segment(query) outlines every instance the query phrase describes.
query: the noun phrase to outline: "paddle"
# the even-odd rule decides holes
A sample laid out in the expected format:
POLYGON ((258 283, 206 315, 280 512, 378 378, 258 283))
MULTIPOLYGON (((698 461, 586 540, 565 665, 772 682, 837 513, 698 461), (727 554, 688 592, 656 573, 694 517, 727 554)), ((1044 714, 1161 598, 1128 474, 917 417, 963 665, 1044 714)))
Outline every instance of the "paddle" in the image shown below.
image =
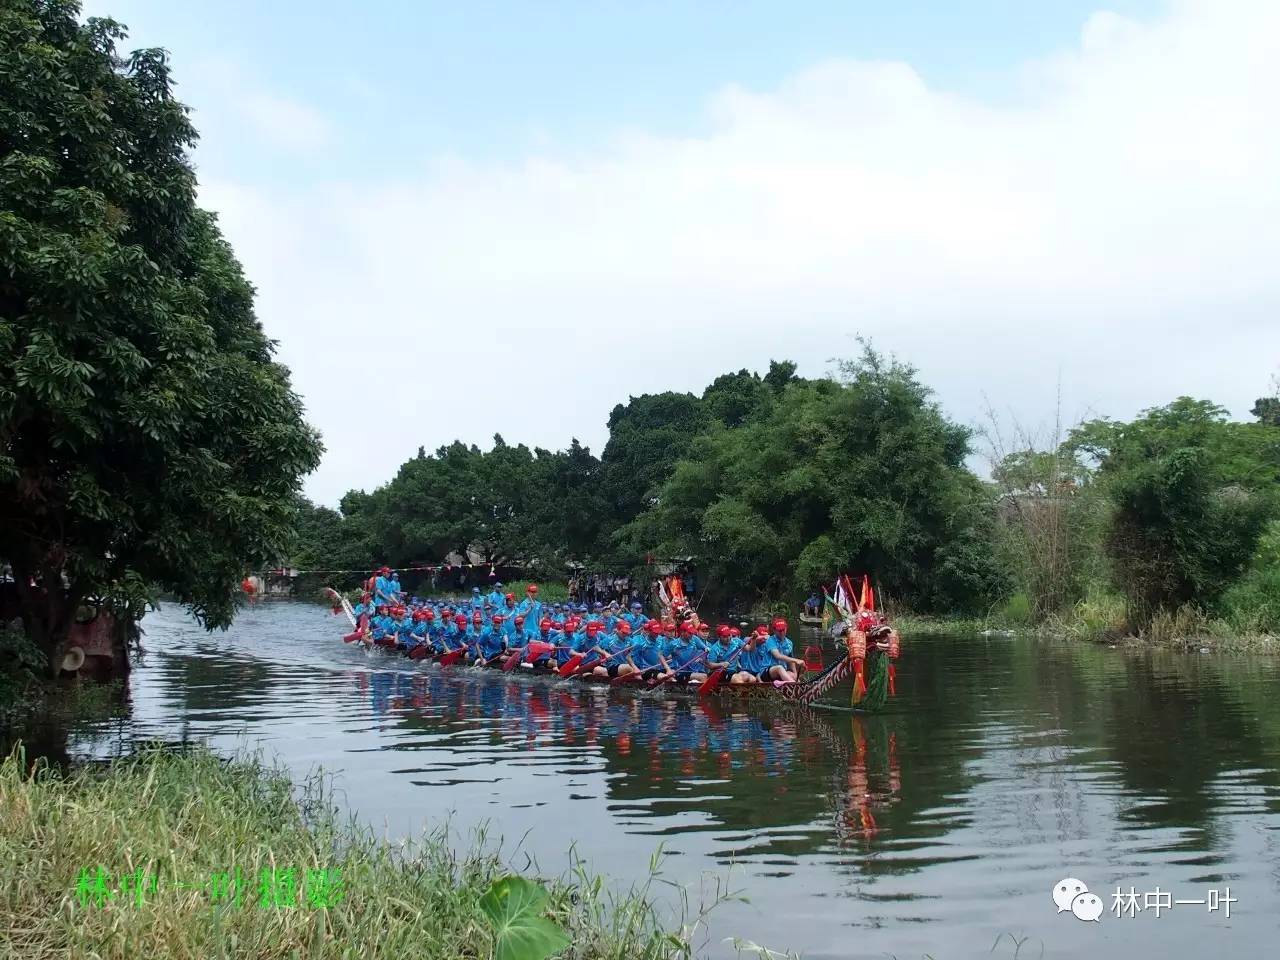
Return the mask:
POLYGON ((509 672, 515 668, 527 651, 533 655, 531 659, 536 659, 555 650, 557 646, 538 640, 534 640, 514 653, 504 661, 502 668, 504 672, 509 672))
POLYGON ((439 662, 441 666, 450 666, 458 662, 466 652, 466 647, 464 646, 450 651, 439 658, 439 662))
POLYGON ((735 664, 745 648, 740 648, 733 656, 726 665, 716 669, 699 687, 698 692, 700 696, 709 694, 715 691, 721 684, 726 671, 735 664))
MULTIPOLYGON (((588 671, 593 669, 601 663, 613 656, 624 656, 634 648, 634 645, 630 645, 615 654, 611 654, 607 657, 598 655, 583 663, 579 668, 575 670, 572 676, 580 675, 588 671)), ((561 676, 567 676, 562 671, 561 676)))
POLYGON ((640 670, 636 670, 633 672, 617 676, 610 680, 610 685, 615 686, 636 681, 642 679, 644 671, 640 670))
POLYGON ((690 668, 702 661, 708 656, 709 651, 705 651, 685 664, 678 670, 672 671, 670 675, 664 678, 654 685, 654 689, 674 680, 679 672, 692 672, 690 668))
POLYGON ((523 657, 528 645, 524 647, 519 648, 505 659, 502 664, 502 670, 505 672, 511 672, 523 657))
POLYGON ((558 670, 560 677, 566 678, 572 674, 582 663, 586 656, 586 653, 576 653, 563 665, 558 670))

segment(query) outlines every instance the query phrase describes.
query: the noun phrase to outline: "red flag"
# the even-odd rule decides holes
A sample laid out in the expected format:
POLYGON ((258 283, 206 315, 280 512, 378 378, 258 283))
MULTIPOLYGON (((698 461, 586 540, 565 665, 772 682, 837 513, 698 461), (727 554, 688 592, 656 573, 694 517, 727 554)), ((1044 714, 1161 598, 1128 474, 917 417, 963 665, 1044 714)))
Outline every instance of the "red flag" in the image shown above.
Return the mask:
POLYGON ((874 594, 868 576, 864 573, 860 606, 863 610, 874 611, 875 607, 874 594))

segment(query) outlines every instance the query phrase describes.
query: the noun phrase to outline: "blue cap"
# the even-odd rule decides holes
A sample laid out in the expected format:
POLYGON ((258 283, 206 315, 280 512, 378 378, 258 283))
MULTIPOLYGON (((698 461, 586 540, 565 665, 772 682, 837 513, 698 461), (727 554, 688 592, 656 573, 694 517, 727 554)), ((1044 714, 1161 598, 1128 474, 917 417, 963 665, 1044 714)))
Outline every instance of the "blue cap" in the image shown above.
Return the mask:
POLYGON ((631 609, 641 609, 642 605, 639 601, 635 601, 630 604, 631 609))

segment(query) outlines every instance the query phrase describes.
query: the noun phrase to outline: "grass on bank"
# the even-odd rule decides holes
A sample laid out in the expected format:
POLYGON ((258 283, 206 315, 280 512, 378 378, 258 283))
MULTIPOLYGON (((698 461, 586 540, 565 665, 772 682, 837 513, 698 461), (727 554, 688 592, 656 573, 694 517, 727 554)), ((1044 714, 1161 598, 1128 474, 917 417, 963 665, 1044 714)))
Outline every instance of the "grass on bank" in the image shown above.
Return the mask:
MULTIPOLYGON (((342 821, 317 775, 297 795, 288 776, 252 757, 223 761, 202 748, 180 751, 157 747, 109 764, 82 766, 65 775, 40 761, 29 768, 19 748, 0 764, 0 939, 15 956, 35 960, 83 956, 112 960, 154 955, 181 960, 232 958, 484 958, 494 957, 495 939, 479 902, 494 880, 512 872, 480 835, 470 853, 455 853, 443 829, 411 843, 389 844, 352 821, 342 821)), ((571 944, 560 956, 568 958, 679 958, 692 956, 708 910, 731 897, 716 885, 708 906, 691 911, 685 897, 685 921, 676 932, 668 932, 649 896, 656 877, 656 857, 651 880, 623 896, 612 895, 579 865, 550 883, 546 916, 567 931, 571 944)))
POLYGON ((986 617, 968 618, 920 616, 905 612, 897 613, 891 618, 904 635, 977 634, 988 632, 1004 632, 1078 641, 1124 645, 1142 645, 1248 653, 1280 653, 1280 637, 1270 631, 1267 624, 1233 615, 1215 617, 1189 606, 1157 614, 1145 628, 1136 632, 1129 629, 1123 597, 1101 590, 1091 590, 1073 605, 1038 624, 1032 622, 1029 604, 1024 596, 1016 594, 986 617))

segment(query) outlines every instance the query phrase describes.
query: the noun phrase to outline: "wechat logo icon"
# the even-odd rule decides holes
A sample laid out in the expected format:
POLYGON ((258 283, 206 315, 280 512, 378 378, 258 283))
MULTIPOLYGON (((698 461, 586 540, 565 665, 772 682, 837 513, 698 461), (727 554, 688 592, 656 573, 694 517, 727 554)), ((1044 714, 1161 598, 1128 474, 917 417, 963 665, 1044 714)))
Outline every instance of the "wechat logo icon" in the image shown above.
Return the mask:
POLYGON ((1101 898, 1089 892, 1086 883, 1074 878, 1065 878, 1053 886, 1052 897, 1058 913, 1071 912, 1077 919, 1088 922, 1099 922, 1103 911, 1103 904, 1101 898))

